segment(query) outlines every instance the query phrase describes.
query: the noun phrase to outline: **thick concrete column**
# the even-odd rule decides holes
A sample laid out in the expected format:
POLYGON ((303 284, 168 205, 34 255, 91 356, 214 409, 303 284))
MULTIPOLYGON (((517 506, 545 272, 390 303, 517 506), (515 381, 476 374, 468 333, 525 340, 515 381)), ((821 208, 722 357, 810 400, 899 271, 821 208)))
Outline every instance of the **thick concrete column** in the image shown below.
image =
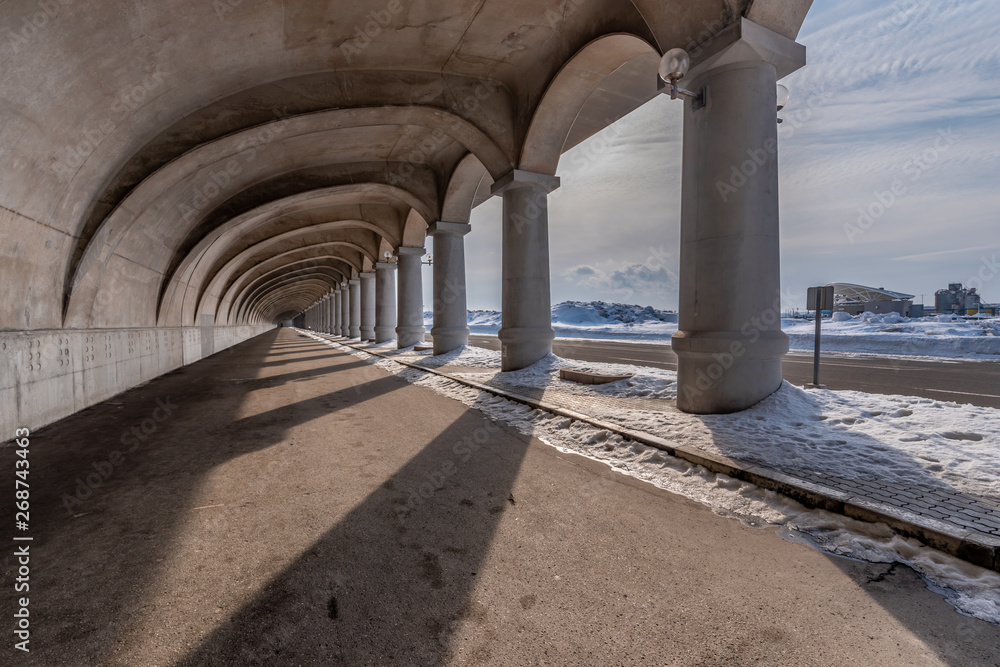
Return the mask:
POLYGON ((380 262, 376 266, 376 316, 375 337, 378 344, 394 339, 396 324, 396 289, 395 272, 397 267, 396 263, 380 262))
POLYGON ((363 342, 375 338, 376 306, 376 295, 375 280, 376 276, 374 272, 365 272, 360 274, 360 336, 363 342))
POLYGON ((349 338, 350 308, 350 293, 347 281, 341 283, 341 321, 339 334, 345 338, 349 338))
POLYGON ((350 305, 350 309, 349 332, 350 338, 360 338, 361 312, 360 283, 360 279, 353 279, 349 281, 350 305))
POLYGON ((696 63, 680 84, 695 93, 704 92, 705 104, 685 100, 682 184, 679 327, 671 342, 678 359, 678 408, 698 414, 734 412, 750 407, 778 389, 782 383, 781 359, 788 349, 788 338, 780 329, 780 308, 776 81, 805 63, 805 49, 793 41, 743 19, 721 33, 702 62, 696 63))
POLYGON ((438 221, 429 226, 427 234, 434 237, 433 288, 433 305, 434 323, 431 331, 435 355, 449 352, 467 344, 469 335, 467 306, 464 237, 472 228, 469 224, 438 221))
POLYGON ((335 328, 334 330, 335 311, 335 292, 331 291, 328 296, 328 311, 326 324, 328 333, 334 334, 335 328))
POLYGON ((342 293, 339 287, 333 292, 333 306, 331 331, 334 336, 340 336, 341 326, 342 293))
POLYGON ((554 335, 551 324, 547 195, 559 186, 559 179, 554 176, 518 170, 514 170, 495 182, 491 193, 503 196, 502 249, 502 326, 498 334, 502 347, 502 371, 522 369, 534 363, 551 352, 554 335))
POLYGON ((422 291, 421 258, 427 251, 421 247, 400 247, 397 252, 398 258, 398 324, 396 328, 397 338, 397 347, 401 349, 422 343, 424 338, 422 291))

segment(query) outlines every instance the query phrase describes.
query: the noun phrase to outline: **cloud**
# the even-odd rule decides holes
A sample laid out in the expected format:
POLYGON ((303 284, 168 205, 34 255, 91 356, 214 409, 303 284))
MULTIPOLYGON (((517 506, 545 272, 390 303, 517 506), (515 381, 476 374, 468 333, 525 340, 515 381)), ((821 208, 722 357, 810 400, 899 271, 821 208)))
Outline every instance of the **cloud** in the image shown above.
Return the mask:
POLYGON ((606 261, 603 266, 579 265, 572 267, 563 272, 563 276, 577 285, 608 294, 627 296, 668 292, 676 292, 678 288, 678 274, 655 262, 637 263, 618 265, 606 261))

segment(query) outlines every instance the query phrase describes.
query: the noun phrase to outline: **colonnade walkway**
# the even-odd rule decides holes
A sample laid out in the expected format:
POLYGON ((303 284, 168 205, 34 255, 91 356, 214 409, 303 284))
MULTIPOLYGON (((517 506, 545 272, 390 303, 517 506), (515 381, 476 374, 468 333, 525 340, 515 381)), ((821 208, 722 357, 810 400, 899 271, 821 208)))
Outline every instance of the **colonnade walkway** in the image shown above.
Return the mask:
MULTIPOLYGON (((31 651, 22 664, 105 665, 396 665, 481 664, 631 665, 830 664, 992 664, 1000 629, 958 614, 908 569, 838 559, 713 514, 704 507, 502 427, 456 401, 407 382, 290 329, 278 329, 192 364, 31 434, 31 651)), ((14 526, 12 502, 3 503, 3 525, 14 526)), ((1 493, 13 498, 13 475, 6 474, 1 493)), ((13 608, 13 586, 5 586, 5 609, 13 608)), ((0 449, 12 472, 14 448, 0 449)), ((5 559, 5 578, 13 579, 12 559, 5 559)))

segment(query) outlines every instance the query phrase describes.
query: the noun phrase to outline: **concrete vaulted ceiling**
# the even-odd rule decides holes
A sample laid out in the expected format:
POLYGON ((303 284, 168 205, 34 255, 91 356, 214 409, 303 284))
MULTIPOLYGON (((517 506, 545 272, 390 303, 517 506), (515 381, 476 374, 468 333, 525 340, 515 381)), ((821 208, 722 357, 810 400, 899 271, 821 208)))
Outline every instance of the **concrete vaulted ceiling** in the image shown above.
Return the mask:
POLYGON ((554 174, 562 153, 655 96, 658 54, 672 47, 696 48, 742 16, 794 38, 811 0, 430 0, 419 2, 281 0, 142 0, 132 3, 54 3, 44 8, 34 0, 9 0, 0 5, 3 26, 12 26, 7 39, 0 39, 0 162, 6 170, 0 184, 0 329, 183 326, 277 321, 302 311, 339 282, 369 269, 384 250, 423 243, 426 226, 437 220, 467 222, 471 209, 488 195, 489 184, 514 168, 554 174))

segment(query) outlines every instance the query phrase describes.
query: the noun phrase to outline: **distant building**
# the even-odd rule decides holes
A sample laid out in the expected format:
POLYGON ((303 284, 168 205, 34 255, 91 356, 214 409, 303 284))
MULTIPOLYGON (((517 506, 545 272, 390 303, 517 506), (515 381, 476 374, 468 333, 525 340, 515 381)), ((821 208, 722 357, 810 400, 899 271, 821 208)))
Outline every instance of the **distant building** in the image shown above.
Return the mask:
POLYGON ((835 303, 834 312, 846 312, 854 316, 863 312, 884 313, 895 312, 904 317, 923 317, 923 306, 916 306, 912 304, 913 295, 890 291, 880 287, 876 288, 847 283, 829 283, 834 287, 835 303))
POLYGON ((947 289, 938 290, 935 294, 935 310, 939 313, 952 313, 962 315, 978 313, 982 305, 981 298, 977 292, 976 288, 967 289, 960 283, 950 283, 947 289))

